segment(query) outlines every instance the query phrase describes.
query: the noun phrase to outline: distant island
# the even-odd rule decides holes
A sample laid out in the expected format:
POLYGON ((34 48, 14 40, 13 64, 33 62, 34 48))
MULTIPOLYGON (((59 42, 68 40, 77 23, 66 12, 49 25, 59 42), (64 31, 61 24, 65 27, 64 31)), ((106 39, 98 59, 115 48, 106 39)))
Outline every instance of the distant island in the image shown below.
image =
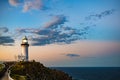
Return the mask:
POLYGON ((7 66, 7 69, 9 66, 9 69, 10 77, 15 80, 72 80, 72 77, 70 76, 66 73, 55 69, 51 69, 46 67, 42 64, 39 62, 35 62, 34 60, 32 61, 27 61, 13 62, 8 62, 4 63, 6 67, 5 68, 5 69, 1 70, 0 73, 1 73, 1 76, 3 72, 2 73, 1 72, 2 71, 6 72, 5 71, 7 66))

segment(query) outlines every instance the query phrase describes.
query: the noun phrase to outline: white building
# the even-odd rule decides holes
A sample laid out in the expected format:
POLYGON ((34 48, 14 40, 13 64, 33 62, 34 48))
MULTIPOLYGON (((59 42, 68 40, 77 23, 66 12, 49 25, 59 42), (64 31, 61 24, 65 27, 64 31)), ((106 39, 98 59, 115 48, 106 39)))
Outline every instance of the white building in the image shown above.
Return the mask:
POLYGON ((18 60, 19 60, 22 61, 20 60, 24 61, 28 61, 29 60, 28 49, 29 46, 27 37, 25 36, 22 40, 21 46, 22 50, 22 51, 21 55, 18 55, 18 60))

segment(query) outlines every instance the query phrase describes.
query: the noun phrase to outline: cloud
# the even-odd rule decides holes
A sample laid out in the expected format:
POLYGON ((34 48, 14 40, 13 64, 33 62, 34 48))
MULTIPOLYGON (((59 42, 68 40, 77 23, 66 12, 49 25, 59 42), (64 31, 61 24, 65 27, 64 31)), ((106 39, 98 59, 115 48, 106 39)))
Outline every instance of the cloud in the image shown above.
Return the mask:
POLYGON ((8 32, 8 28, 4 27, 0 27, 0 35, 2 35, 4 33, 8 32))
POLYGON ((27 29, 18 28, 15 30, 19 33, 26 33, 26 31, 27 29))
POLYGON ((49 28, 54 27, 54 28, 58 26, 58 25, 65 24, 63 23, 67 21, 65 16, 63 15, 56 15, 58 16, 54 16, 52 20, 52 21, 49 22, 44 25, 44 28, 49 28))
POLYGON ((9 46, 13 44, 14 43, 14 39, 13 39, 9 36, 4 36, 2 35, 8 32, 8 28, 6 27, 0 27, 0 45, 9 45, 9 46))
POLYGON ((18 31, 16 32, 23 33, 35 33, 40 35, 44 35, 54 32, 56 32, 51 29, 56 29, 57 28, 61 25, 65 23, 67 21, 66 16, 62 15, 55 15, 57 16, 53 16, 52 20, 49 22, 45 23, 44 27, 43 25, 42 28, 43 29, 39 29, 35 28, 37 29, 33 28, 25 28, 27 29, 23 28, 19 28, 15 29, 18 31))
POLYGON ((41 0, 25 0, 23 8, 23 12, 26 12, 33 9, 40 10, 44 9, 43 1, 41 0))
POLYGON ((78 54, 65 54, 66 56, 71 57, 80 57, 80 55, 78 54))
POLYGON ((43 0, 9 0, 9 4, 12 6, 17 7, 15 6, 19 6, 23 8, 22 10, 23 12, 27 12, 31 10, 45 10, 46 8, 44 4, 43 5, 43 0))
POLYGON ((13 6, 17 6, 21 3, 20 0, 9 0, 9 4, 13 6))
POLYGON ((13 42, 14 44, 14 40, 9 36, 0 36, 0 45, 12 45, 13 42))
POLYGON ((54 32, 52 29, 58 28, 60 25, 64 24, 67 20, 65 16, 63 15, 56 15, 58 16, 53 16, 52 20, 49 22, 45 23, 44 27, 43 25, 42 28, 42 29, 28 28, 27 29, 21 28, 17 28, 16 30, 20 33, 35 33, 41 35, 46 35, 52 32, 54 32))
POLYGON ((85 18, 87 20, 98 20, 109 15, 113 14, 115 11, 114 9, 110 9, 112 10, 107 10, 102 12, 98 14, 94 14, 90 15, 85 18))
POLYGON ((43 26, 41 27, 43 28, 37 28, 39 29, 35 28, 21 28, 15 29, 19 32, 17 33, 24 33, 29 34, 31 35, 30 39, 32 43, 33 46, 43 45, 57 43, 64 43, 69 44, 74 41, 81 39, 84 39, 82 38, 86 36, 84 35, 87 34, 87 30, 89 29, 88 26, 83 28, 84 29, 79 30, 71 27, 62 26, 66 23, 64 22, 67 22, 66 16, 62 15, 56 15, 58 16, 54 16, 50 22, 48 22, 43 26))

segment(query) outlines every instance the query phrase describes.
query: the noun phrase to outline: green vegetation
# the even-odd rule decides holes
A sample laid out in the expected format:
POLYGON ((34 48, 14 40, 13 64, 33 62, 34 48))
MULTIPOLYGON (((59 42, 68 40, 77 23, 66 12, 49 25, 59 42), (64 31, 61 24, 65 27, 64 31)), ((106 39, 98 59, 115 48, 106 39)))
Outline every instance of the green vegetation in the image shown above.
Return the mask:
POLYGON ((4 62, 3 64, 0 64, 0 80, 2 78, 9 67, 9 66, 13 65, 15 62, 12 62, 12 61, 11 62, 4 62), (3 64, 5 64, 3 65, 3 64), (4 65, 6 65, 4 66, 4 65))
POLYGON ((72 80, 71 76, 70 78, 69 75, 61 71, 55 70, 50 69, 43 66, 44 65, 38 62, 33 61, 31 62, 20 62, 16 63, 13 67, 10 68, 11 72, 11 74, 10 74, 13 79, 18 80, 72 80))
POLYGON ((0 64, 0 79, 3 77, 7 69, 6 66, 5 66, 2 64, 0 64))
POLYGON ((27 77, 25 76, 23 76, 15 74, 13 76, 11 73, 11 75, 14 79, 15 80, 27 80, 27 77))
POLYGON ((0 79, 1 79, 6 71, 6 69, 4 65, 2 64, 0 64, 0 79))
POLYGON ((4 65, 2 64, 0 64, 0 72, 4 69, 4 65))

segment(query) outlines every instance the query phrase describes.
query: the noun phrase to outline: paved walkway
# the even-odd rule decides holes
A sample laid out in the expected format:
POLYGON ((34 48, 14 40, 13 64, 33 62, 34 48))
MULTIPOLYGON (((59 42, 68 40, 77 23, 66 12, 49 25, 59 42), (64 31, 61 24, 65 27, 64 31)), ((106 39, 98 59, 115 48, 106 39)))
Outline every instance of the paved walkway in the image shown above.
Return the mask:
POLYGON ((9 67, 6 71, 5 74, 1 80, 12 80, 14 79, 9 79, 9 70, 14 64, 10 66, 9 67))
MULTIPOLYGON (((6 69, 5 75, 1 78, 3 79, 0 79, 1 80, 9 80, 8 75, 8 71, 6 69)), ((5 64, 2 63, 4 66, 5 68, 5 64)))
POLYGON ((7 70, 4 76, 1 80, 9 80, 8 75, 8 73, 7 70))

